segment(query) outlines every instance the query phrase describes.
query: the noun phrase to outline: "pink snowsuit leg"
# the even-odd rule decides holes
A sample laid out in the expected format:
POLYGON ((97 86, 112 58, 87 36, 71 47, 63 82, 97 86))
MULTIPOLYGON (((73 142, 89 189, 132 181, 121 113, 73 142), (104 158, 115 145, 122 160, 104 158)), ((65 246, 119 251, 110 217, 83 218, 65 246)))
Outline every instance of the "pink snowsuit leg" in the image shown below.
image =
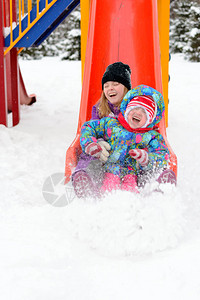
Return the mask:
POLYGON ((128 191, 132 192, 139 193, 137 186, 137 176, 135 175, 131 175, 129 174, 127 175, 123 178, 121 186, 121 190, 128 191))
POLYGON ((105 175, 102 187, 101 186, 101 191, 104 192, 108 191, 110 192, 114 190, 116 190, 120 188, 120 177, 117 175, 115 175, 111 173, 105 173, 105 175))

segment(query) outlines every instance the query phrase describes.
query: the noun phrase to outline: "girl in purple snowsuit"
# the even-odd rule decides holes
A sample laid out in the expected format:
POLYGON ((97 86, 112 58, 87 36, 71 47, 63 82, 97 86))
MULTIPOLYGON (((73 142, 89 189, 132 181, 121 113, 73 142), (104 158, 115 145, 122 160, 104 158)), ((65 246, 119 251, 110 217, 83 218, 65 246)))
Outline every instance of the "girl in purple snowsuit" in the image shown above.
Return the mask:
MULTIPOLYGON (((93 106, 92 111, 92 116, 91 120, 98 120, 104 117, 117 117, 120 112, 120 106, 124 96, 131 88, 131 70, 129 66, 121 62, 117 62, 108 66, 102 78, 102 94, 97 104, 93 106)), ((109 155, 110 145, 102 139, 99 139, 98 142, 103 150, 99 159, 94 158, 84 153, 81 153, 78 163, 72 176, 72 182, 75 192, 78 197, 84 197, 98 193, 98 188, 102 183, 104 172, 103 168, 103 164, 106 160, 109 155)))

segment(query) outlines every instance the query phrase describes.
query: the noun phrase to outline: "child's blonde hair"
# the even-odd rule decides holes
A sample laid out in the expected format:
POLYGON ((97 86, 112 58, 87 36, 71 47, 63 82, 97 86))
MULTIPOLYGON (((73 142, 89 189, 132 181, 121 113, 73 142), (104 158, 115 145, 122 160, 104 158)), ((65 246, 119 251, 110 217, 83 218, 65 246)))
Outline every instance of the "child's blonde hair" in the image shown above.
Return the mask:
MULTIPOLYGON (((98 113, 100 118, 106 117, 112 112, 108 104, 108 101, 105 95, 104 91, 103 90, 100 98, 97 103, 98 109, 98 113)), ((124 93, 122 98, 120 102, 117 106, 118 107, 120 107, 121 103, 121 102, 123 98, 129 90, 124 86, 124 93)))

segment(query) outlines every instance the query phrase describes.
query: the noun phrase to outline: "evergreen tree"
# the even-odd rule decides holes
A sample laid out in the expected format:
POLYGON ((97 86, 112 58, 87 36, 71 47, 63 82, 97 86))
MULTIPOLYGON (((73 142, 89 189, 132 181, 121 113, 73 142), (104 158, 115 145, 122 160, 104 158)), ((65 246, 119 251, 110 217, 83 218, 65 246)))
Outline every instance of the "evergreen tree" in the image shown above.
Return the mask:
POLYGON ((173 1, 171 5, 171 11, 173 11, 173 15, 172 13, 173 17, 173 19, 171 16, 170 23, 170 50, 174 53, 182 53, 184 47, 187 43, 186 34, 188 32, 190 3, 189 2, 184 0, 179 0, 181 1, 173 1))
POLYGON ((81 31, 80 30, 80 11, 77 11, 73 13, 72 14, 69 18, 68 23, 71 29, 67 33, 67 39, 66 39, 62 42, 61 43, 63 52, 62 59, 65 60, 79 60, 81 59, 80 42, 81 31))
POLYGON ((195 0, 191 1, 187 0, 181 0, 177 1, 171 1, 170 6, 170 51, 173 53, 183 53, 186 59, 193 61, 200 61, 200 10, 199 3, 200 5, 200 0, 195 0))
POLYGON ((200 62, 200 8, 198 8, 194 6, 193 5, 190 9, 190 21, 189 32, 187 33, 187 37, 188 41, 186 46, 184 47, 183 51, 190 61, 193 61, 200 62))

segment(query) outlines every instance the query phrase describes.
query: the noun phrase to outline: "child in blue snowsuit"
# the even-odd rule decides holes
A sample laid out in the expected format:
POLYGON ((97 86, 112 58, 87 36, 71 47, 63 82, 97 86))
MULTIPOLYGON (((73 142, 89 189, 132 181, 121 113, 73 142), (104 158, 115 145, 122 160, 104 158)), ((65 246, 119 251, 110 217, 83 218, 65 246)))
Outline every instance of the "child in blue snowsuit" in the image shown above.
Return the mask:
POLYGON ((164 101, 161 93, 150 87, 144 85, 140 85, 127 93, 122 102, 120 108, 120 113, 117 118, 106 117, 99 120, 88 121, 82 125, 80 142, 83 152, 92 156, 99 158, 103 150, 96 140, 102 138, 111 145, 111 150, 104 165, 105 175, 101 191, 109 191, 120 188, 124 190, 137 192, 137 177, 141 169, 145 171, 164 168, 168 165, 169 157, 169 151, 162 136, 158 131, 156 127, 164 115, 164 101))

